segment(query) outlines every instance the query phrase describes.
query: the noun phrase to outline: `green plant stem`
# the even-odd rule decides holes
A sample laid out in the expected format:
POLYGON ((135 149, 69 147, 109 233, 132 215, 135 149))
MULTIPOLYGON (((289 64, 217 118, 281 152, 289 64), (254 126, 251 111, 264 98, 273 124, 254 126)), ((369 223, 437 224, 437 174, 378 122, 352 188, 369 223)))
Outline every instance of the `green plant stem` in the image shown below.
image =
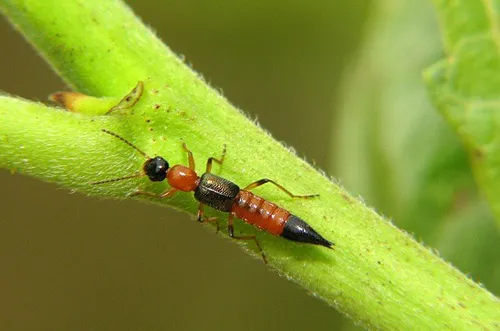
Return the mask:
MULTIPOLYGON (((306 201, 292 201, 285 195, 271 187, 258 188, 258 193, 283 206, 307 221, 320 233, 337 244, 334 250, 296 244, 257 231, 237 222, 238 231, 257 234, 272 267, 301 285, 359 323, 371 328, 415 330, 468 330, 481 327, 492 329, 500 327, 500 303, 496 298, 370 209, 281 145, 239 112, 184 65, 119 1, 76 1, 34 0, 12 1, 0 0, 1 9, 68 82, 78 90, 98 96, 124 96, 139 80, 144 81, 145 90, 140 100, 129 110, 116 112, 106 116, 92 116, 70 113, 10 97, 0 97, 0 167, 38 177, 90 195, 124 198, 136 189, 158 192, 168 189, 165 183, 151 183, 144 178, 96 186, 88 183, 132 174, 141 169, 144 158, 120 141, 101 132, 103 128, 119 133, 150 155, 163 155, 173 164, 187 162, 180 143, 181 137, 192 150, 197 161, 197 169, 201 174, 207 157, 220 155, 223 144, 227 143, 227 156, 223 167, 214 167, 214 172, 243 186, 262 177, 274 178, 296 194, 320 193, 320 198, 306 201)), ((183 193, 160 203, 194 213, 198 205, 191 195, 183 193)))

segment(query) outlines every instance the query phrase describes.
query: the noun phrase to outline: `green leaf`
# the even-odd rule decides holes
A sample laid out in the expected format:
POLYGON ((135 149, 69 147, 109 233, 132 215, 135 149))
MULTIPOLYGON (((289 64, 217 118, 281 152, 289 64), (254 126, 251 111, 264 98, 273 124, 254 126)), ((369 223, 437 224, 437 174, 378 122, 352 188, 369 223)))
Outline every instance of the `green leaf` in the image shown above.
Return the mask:
POLYGON ((340 120, 335 130, 337 143, 333 150, 335 164, 340 177, 349 189, 357 192, 408 231, 415 233, 429 243, 453 204, 456 192, 474 190, 474 184, 465 154, 459 141, 430 103, 421 79, 421 72, 429 62, 440 54, 440 44, 437 27, 431 7, 418 0, 408 2, 387 11, 388 1, 380 2, 368 29, 369 33, 363 47, 361 54, 345 84, 343 101, 340 107, 340 120))
POLYGON ((412 233, 422 241, 438 249, 440 255, 496 293, 500 293, 500 279, 498 275, 500 268, 500 236, 488 206, 482 201, 469 166, 468 157, 455 133, 431 104, 420 74, 428 65, 442 54, 438 27, 432 5, 415 0, 393 7, 392 1, 378 1, 374 6, 372 19, 367 27, 368 35, 361 47, 360 54, 351 67, 343 89, 343 99, 338 108, 340 115, 336 120, 333 131, 335 144, 332 153, 332 161, 338 176, 349 190, 360 194, 384 214, 392 218, 397 225, 412 233))
POLYGON ((460 137, 468 152, 475 178, 479 186, 488 199, 500 228, 500 141, 497 134, 500 129, 500 40, 499 19, 500 1, 480 1, 464 0, 455 2, 434 0, 444 38, 446 58, 427 69, 425 73, 425 80, 435 103, 446 119, 460 137))

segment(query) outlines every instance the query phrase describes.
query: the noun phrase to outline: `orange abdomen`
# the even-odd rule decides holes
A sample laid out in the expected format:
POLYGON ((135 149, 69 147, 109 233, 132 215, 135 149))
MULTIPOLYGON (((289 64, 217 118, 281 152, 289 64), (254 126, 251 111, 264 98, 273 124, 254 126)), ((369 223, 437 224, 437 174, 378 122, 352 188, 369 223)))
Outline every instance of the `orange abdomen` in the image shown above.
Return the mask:
POLYGON ((288 211, 248 191, 241 190, 235 199, 230 212, 235 216, 243 220, 248 223, 277 236, 281 235, 284 227, 290 215, 288 211))

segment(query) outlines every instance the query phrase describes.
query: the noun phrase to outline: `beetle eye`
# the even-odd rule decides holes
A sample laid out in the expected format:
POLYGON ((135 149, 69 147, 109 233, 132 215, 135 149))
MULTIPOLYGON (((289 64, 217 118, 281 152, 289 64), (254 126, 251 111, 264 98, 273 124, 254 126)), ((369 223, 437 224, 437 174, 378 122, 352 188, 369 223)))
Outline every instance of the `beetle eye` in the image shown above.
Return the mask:
POLYGON ((166 178, 166 174, 169 168, 169 163, 163 158, 159 156, 151 159, 145 162, 143 169, 144 171, 151 181, 162 181, 166 178))

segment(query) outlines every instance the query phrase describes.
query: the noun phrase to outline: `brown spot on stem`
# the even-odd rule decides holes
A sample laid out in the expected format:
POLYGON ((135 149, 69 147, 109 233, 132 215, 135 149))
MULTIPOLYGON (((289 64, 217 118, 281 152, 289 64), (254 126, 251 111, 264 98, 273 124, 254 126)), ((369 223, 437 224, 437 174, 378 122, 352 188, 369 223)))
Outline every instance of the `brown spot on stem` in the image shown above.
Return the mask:
POLYGON ((485 152, 483 149, 479 148, 475 148, 473 151, 473 155, 476 159, 480 160, 484 158, 486 153, 485 152))
POLYGON ((342 198, 349 203, 352 203, 352 199, 346 194, 345 193, 341 193, 342 198))
POLYGON ((49 100, 53 102, 57 103, 61 105, 69 111, 74 112, 76 111, 74 106, 77 101, 87 97, 85 94, 80 93, 76 92, 62 91, 61 92, 57 92, 50 95, 49 96, 49 100))

